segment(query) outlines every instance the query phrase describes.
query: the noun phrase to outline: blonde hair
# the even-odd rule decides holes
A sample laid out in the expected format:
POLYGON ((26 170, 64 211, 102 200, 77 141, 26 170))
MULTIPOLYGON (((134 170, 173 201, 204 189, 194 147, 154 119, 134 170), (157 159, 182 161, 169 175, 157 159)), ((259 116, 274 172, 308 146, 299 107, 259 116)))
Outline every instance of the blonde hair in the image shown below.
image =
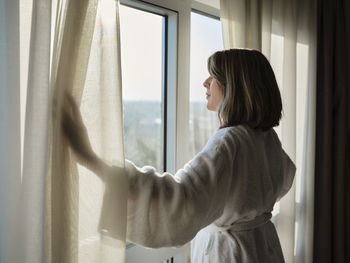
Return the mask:
POLYGON ((255 129, 267 130, 278 125, 281 118, 282 110, 282 105, 280 93, 273 71, 268 61, 263 54, 256 50, 240 49, 230 49, 216 52, 208 58, 208 71, 217 81, 222 92, 222 99, 218 108, 218 115, 220 123, 220 128, 242 124, 246 124, 255 129))

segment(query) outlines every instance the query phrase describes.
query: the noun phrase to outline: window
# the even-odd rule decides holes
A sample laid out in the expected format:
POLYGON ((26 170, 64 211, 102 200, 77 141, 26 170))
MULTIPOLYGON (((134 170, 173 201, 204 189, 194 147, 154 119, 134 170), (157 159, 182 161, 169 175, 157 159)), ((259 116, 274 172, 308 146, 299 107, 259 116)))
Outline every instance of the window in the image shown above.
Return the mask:
POLYGON ((221 29, 221 25, 219 19, 193 11, 191 14, 191 45, 190 90, 190 117, 189 121, 190 133, 190 143, 191 147, 190 151, 193 155, 199 152, 203 148, 205 144, 218 127, 218 118, 216 112, 209 112, 206 107, 205 89, 202 84, 207 77, 208 77, 207 62, 208 57, 216 51, 223 49, 223 45, 221 29))
MULTIPOLYGON (((175 148, 176 96, 176 83, 177 69, 176 64, 177 32, 177 16, 176 12, 138 1, 123 0, 120 6, 121 59, 122 69, 123 104, 124 122, 124 141, 125 157, 133 161, 137 166, 152 165, 160 172, 165 171, 174 172, 175 162, 175 148)), ((161 262, 165 260, 176 260, 176 256, 183 250, 166 248, 154 250, 146 249, 127 242, 126 262, 161 262)))
POLYGON ((164 37, 165 17, 160 15, 121 5, 120 7, 121 41, 121 55, 123 92, 125 156, 139 166, 152 165, 160 171, 164 170, 164 105, 164 87, 163 83, 164 49, 164 37))
MULTIPOLYGON (((143 1, 121 0, 120 11, 122 72, 124 115, 124 137, 126 158, 132 160, 139 166, 150 164, 160 171, 174 172, 181 167, 199 150, 217 127, 215 122, 217 118, 215 113, 211 113, 206 110, 205 90, 202 85, 203 81, 207 77, 206 62, 209 55, 222 47, 220 23, 218 19, 194 12, 190 12, 192 6, 190 2, 163 0, 160 7, 151 3, 158 1, 149 0, 143 1), (192 146, 192 152, 188 152, 188 145, 192 146)), ((167 248, 149 250, 129 243, 126 252, 126 262, 188 262, 190 251, 189 245, 177 249, 167 248)))

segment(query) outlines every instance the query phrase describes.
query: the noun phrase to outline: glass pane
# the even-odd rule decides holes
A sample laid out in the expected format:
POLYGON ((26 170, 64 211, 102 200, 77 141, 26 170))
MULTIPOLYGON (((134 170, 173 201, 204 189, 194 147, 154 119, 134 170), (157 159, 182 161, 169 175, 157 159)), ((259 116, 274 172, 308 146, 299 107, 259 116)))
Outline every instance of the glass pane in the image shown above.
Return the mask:
POLYGON ((219 127, 217 113, 208 111, 206 107, 206 91, 202 84, 209 75, 207 68, 207 58, 216 51, 223 49, 223 45, 220 20, 192 12, 191 15, 191 46, 190 87, 190 125, 191 147, 190 151, 192 155, 196 154, 203 148, 210 137, 219 127))
POLYGON ((121 38, 121 54, 124 116, 124 132, 125 154, 126 158, 133 161, 137 166, 152 165, 160 171, 163 171, 163 146, 164 142, 163 137, 163 113, 162 90, 162 56, 163 50, 162 46, 164 17, 154 14, 121 5, 120 10, 121 38))

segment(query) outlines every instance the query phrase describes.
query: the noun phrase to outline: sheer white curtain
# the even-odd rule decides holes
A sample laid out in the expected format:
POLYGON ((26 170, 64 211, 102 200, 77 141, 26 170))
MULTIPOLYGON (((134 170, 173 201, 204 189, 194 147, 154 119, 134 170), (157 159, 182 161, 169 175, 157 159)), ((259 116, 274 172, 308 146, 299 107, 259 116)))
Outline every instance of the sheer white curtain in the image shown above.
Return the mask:
POLYGON ((119 1, 109 0, 96 0, 18 1, 1 2, 0 41, 1 94, 0 99, 0 158, 1 162, 0 193, 0 262, 124 262, 126 225, 127 181, 123 174, 115 174, 113 204, 117 208, 111 213, 103 207, 111 200, 104 200, 105 185, 93 174, 82 167, 78 166, 61 133, 60 124, 60 112, 54 119, 51 114, 52 98, 55 97, 60 107, 65 90, 73 96, 80 107, 94 149, 107 163, 120 167, 124 167, 121 91, 119 23, 118 9, 119 1), (23 136, 23 166, 21 170, 21 129, 23 136))
POLYGON ((1 20, 0 25, 1 31, 0 76, 0 106, 0 139, 1 143, 0 150, 0 210, 0 251, 0 262, 42 262, 43 249, 44 203, 44 190, 46 139, 46 129, 38 129, 38 127, 47 127, 48 102, 50 22, 51 1, 19 2, 21 1, 10 1, 1 1, 0 14, 1 20), (32 114, 37 111, 31 122, 27 124, 27 139, 24 147, 25 151, 23 166, 26 170, 22 175, 21 169, 21 138, 24 130, 21 113, 23 108, 21 104, 24 87, 28 85, 31 96, 28 97, 28 114, 32 114), (33 42, 30 54, 30 68, 28 73, 29 41, 33 42), (31 29, 31 20, 33 20, 33 27, 30 39, 27 31, 31 29))
POLYGON ((225 48, 251 48, 260 50, 270 61, 275 72, 281 92, 284 109, 281 125, 277 129, 284 148, 296 164, 297 170, 295 183, 290 191, 275 208, 274 215, 274 220, 280 239, 286 262, 312 262, 313 214, 313 190, 315 114, 316 30, 315 31, 316 10, 315 1, 289 0, 282 1, 272 0, 261 1, 255 0, 220 0, 220 13, 225 48))

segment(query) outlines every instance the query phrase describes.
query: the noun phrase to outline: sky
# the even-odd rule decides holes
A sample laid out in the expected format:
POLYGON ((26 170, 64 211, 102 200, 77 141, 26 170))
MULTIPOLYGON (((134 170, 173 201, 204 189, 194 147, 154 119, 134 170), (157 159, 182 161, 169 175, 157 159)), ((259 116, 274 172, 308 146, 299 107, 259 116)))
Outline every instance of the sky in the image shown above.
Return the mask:
POLYGON ((223 48, 222 34, 220 21, 215 19, 192 12, 191 17, 191 47, 190 54, 191 52, 190 73, 190 101, 205 101, 205 90, 202 84, 208 76, 207 65, 207 61, 208 57, 218 50, 222 50, 223 48))
MULTIPOLYGON (((121 50, 123 93, 123 100, 161 100, 161 87, 162 43, 163 22, 164 18, 161 16, 121 5, 120 10, 121 50)), ((207 58, 216 51, 223 49, 220 22, 221 21, 195 13, 191 13, 191 43, 190 92, 190 100, 195 101, 205 101, 205 90, 202 85, 203 82, 208 75, 207 70, 207 58)))
POLYGON ((122 82, 123 86, 123 100, 161 100, 161 81, 162 49, 162 22, 164 18, 161 16, 121 5, 120 8, 120 21, 121 43, 122 82))

